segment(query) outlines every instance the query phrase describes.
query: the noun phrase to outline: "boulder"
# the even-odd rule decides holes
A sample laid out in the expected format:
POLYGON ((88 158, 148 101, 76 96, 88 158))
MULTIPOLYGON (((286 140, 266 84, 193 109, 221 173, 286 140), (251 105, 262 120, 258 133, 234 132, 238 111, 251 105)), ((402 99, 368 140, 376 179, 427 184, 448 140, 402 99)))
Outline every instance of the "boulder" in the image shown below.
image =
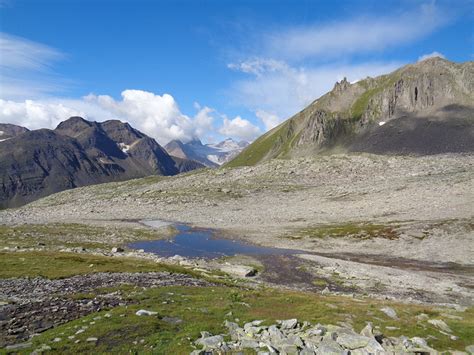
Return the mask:
POLYGON ((284 320, 278 321, 276 322, 280 323, 280 328, 283 329, 292 329, 296 327, 298 323, 297 319, 287 319, 289 320, 284 320))
POLYGON ((316 353, 319 355, 339 355, 344 354, 344 349, 336 342, 332 340, 323 340, 319 346, 316 353))
POLYGON ((348 333, 350 332, 346 333, 338 334, 336 341, 339 344, 345 348, 351 350, 362 348, 368 345, 371 339, 367 337, 354 333, 348 333))
POLYGON ((364 327, 360 333, 363 336, 368 337, 372 337, 373 335, 373 329, 371 321, 370 323, 369 321, 365 327, 364 327))
POLYGON ((225 264, 220 267, 220 270, 226 273, 239 277, 251 277, 256 275, 258 271, 254 268, 250 266, 240 265, 225 264))
POLYGON ((214 349, 218 348, 223 344, 224 340, 223 336, 221 335, 214 335, 216 336, 211 336, 203 337, 197 340, 195 343, 202 346, 206 349, 214 349))
POLYGON ((152 316, 158 314, 157 312, 145 310, 141 309, 142 310, 138 310, 135 314, 138 316, 152 316))
POLYGON ((393 308, 389 307, 382 307, 384 308, 379 309, 389 317, 393 319, 397 319, 398 317, 396 312, 393 308))
POLYGON ((433 325, 439 329, 446 332, 451 333, 452 331, 446 323, 442 320, 432 319, 434 320, 428 320, 428 324, 429 323, 433 325))

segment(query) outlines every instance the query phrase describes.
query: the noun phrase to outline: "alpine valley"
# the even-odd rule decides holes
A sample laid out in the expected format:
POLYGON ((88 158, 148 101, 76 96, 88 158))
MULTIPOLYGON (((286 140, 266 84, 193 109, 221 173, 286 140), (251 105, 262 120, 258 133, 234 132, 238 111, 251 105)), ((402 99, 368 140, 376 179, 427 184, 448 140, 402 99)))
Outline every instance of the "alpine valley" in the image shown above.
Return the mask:
POLYGON ((250 144, 228 140, 215 144, 204 144, 197 139, 186 142, 172 141, 164 147, 143 133, 120 121, 92 122, 73 116, 52 129, 33 130, 4 124, 0 126, 0 213, 0 346, 12 353, 269 354, 474 354, 474 62, 455 63, 439 57, 417 61, 387 74, 350 83, 345 79, 336 83, 333 89, 250 144))

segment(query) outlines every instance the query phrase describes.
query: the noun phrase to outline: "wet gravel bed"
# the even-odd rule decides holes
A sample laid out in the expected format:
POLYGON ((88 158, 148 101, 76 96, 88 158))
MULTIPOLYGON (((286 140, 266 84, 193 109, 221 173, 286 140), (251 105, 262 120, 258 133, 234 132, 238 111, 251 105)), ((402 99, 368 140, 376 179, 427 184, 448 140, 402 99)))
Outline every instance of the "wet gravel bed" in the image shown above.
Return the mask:
POLYGON ((63 323, 76 319, 91 313, 131 303, 131 301, 122 297, 121 293, 117 291, 95 295, 91 299, 87 294, 100 288, 115 287, 122 285, 131 285, 145 288, 165 286, 194 286, 198 287, 211 286, 208 282, 194 278, 188 275, 163 272, 153 272, 149 273, 100 273, 85 275, 80 275, 64 279, 52 280, 42 278, 26 279, 0 279, 0 333, 0 347, 21 342, 28 339, 34 334, 39 333, 63 323), (85 294, 82 298, 80 294, 85 294))

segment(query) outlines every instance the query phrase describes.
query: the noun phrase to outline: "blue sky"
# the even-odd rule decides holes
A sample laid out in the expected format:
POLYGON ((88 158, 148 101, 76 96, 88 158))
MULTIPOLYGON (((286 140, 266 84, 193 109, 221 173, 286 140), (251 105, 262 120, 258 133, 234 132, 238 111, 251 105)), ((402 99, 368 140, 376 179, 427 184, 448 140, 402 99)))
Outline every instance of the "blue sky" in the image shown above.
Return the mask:
POLYGON ((312 101, 332 88, 335 81, 347 76, 350 81, 381 74, 434 53, 456 62, 474 60, 473 0, 437 1, 263 1, 215 0, 211 1, 91 0, 0 0, 0 121, 22 124, 30 128, 52 127, 72 114, 79 114, 98 121, 113 118, 125 120, 164 144, 175 137, 187 141, 196 135, 208 142, 230 136, 239 139, 251 140, 303 108, 312 101))

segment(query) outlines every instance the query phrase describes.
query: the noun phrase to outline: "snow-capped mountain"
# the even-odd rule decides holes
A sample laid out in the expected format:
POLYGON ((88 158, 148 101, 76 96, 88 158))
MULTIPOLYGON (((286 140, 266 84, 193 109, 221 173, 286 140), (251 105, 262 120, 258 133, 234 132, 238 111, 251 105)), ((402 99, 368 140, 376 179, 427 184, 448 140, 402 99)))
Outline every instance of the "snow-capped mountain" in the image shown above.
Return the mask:
POLYGON ((182 158, 194 160, 203 164, 209 167, 216 167, 221 165, 230 160, 243 150, 249 143, 245 141, 241 141, 237 142, 231 138, 228 138, 223 141, 213 144, 203 144, 199 139, 195 139, 189 142, 184 143, 179 140, 174 140, 168 143, 165 148, 170 155, 182 158))

